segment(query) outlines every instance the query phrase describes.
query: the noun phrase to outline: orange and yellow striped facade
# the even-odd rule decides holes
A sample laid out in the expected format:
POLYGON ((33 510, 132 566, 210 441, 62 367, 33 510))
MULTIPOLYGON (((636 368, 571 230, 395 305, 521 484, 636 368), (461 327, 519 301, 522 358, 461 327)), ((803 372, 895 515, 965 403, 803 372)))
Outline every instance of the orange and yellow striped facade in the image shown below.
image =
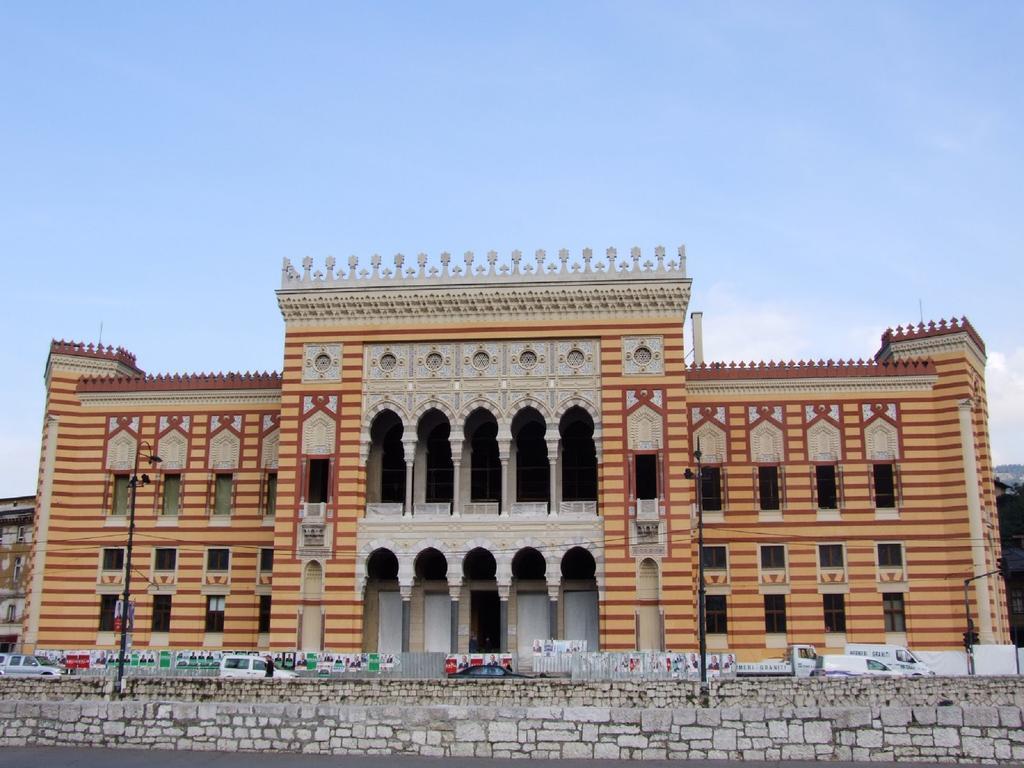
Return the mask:
MULTIPOLYGON (((687 365, 692 350, 684 331, 690 284, 683 268, 626 271, 580 278, 558 273, 425 276, 339 280, 286 271, 278 299, 286 320, 283 371, 279 374, 146 377, 126 351, 55 342, 50 351, 39 485, 39 517, 25 642, 38 648, 116 648, 118 636, 103 612, 124 589, 124 565, 106 550, 124 549, 128 531, 124 489, 136 460, 151 482, 137 488, 132 566, 133 648, 325 649, 346 652, 380 649, 389 589, 402 603, 402 649, 431 650, 428 594, 447 594, 453 607, 450 650, 465 651, 477 625, 475 595, 491 577, 501 602, 500 644, 516 648, 515 625, 527 626, 525 584, 550 599, 549 635, 564 636, 575 626, 568 593, 593 588, 599 649, 696 649, 697 561, 695 451, 700 436, 703 469, 717 472, 719 486, 702 494, 705 544, 719 555, 705 560, 708 595, 717 614, 709 627, 709 645, 751 660, 789 642, 836 648, 847 642, 895 642, 921 650, 959 648, 964 627, 963 579, 995 569, 997 547, 984 381, 984 345, 965 320, 886 334, 876 363, 687 365), (596 498, 582 506, 565 498, 559 429, 570 410, 591 425, 596 456, 596 498), (524 408, 546 424, 551 491, 540 507, 518 503, 515 487, 524 408), (483 411, 495 421, 505 496, 489 505, 470 500, 470 422, 483 411), (400 422, 409 470, 405 498, 381 501, 376 424, 386 410, 400 422), (435 413, 449 425, 455 491, 441 512, 420 479, 430 468, 425 427, 435 413), (595 566, 586 583, 558 572, 570 548, 584 551, 595 566), (444 585, 423 575, 419 555, 427 549, 442 551, 448 571, 444 585), (464 566, 470 551, 490 549, 497 573, 479 578, 464 566), (526 574, 516 556, 524 549, 539 552, 547 572, 526 574), (819 464, 835 479, 835 504, 823 497, 819 464), (379 571, 374 556, 392 550, 397 573, 379 571), (226 569, 211 560, 210 549, 230 550, 226 569), (893 501, 880 503, 889 472, 893 501), (145 458, 155 452, 165 461, 151 468, 145 458), (328 489, 312 503, 318 482, 328 489)), ((1007 641, 1006 606, 996 578, 974 581, 970 607, 984 642, 1007 641)))

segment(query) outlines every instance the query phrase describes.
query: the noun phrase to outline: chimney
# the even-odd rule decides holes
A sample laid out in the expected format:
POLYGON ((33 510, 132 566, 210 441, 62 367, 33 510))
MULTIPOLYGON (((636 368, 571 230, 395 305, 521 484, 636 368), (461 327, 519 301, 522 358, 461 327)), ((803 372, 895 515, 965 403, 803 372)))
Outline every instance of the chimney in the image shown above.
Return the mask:
POLYGON ((693 362, 696 366, 704 363, 702 328, 702 312, 692 312, 691 316, 693 327, 693 349, 694 353, 693 362))

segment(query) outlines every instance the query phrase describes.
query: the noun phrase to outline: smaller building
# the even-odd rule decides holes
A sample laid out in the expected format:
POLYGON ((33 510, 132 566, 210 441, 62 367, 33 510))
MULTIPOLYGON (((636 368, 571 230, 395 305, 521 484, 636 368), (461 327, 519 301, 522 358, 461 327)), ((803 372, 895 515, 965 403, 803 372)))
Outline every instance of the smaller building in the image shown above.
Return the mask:
POLYGON ((30 496, 0 498, 0 652, 8 652, 20 649, 23 619, 28 582, 29 560, 33 537, 33 528, 35 509, 35 496, 30 496))

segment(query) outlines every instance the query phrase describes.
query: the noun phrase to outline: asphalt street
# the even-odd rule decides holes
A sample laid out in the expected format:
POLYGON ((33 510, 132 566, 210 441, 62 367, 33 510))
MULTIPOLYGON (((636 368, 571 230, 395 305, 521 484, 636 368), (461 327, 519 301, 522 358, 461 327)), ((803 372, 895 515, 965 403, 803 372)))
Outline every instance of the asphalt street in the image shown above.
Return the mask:
MULTIPOLYGON (((37 747, 17 747, 0 750, 0 768, 133 768, 138 765, 147 768, 194 768, 198 764, 204 767, 221 768, 418 768, 532 768, 541 765, 562 768, 604 768, 634 768, 639 761, 617 760, 543 760, 464 758, 430 758, 410 756, 325 756, 276 753, 235 753, 89 748, 37 747)), ((668 761, 642 760, 644 768, 663 766, 685 766, 691 768, 820 768, 823 763, 802 761, 775 761, 753 762, 724 760, 706 761, 668 761)), ((897 763, 873 762, 869 763, 829 762, 829 768, 895 768, 897 763)), ((915 763, 913 768, 949 768, 950 763, 915 763)), ((980 768, 981 764, 958 763, 956 768, 980 768)))

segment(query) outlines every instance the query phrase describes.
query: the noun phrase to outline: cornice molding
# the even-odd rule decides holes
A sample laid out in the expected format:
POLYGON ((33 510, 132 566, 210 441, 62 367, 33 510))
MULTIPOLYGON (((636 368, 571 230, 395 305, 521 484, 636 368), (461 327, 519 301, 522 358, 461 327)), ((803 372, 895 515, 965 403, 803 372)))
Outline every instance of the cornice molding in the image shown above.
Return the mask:
POLYGON ((689 301, 692 281, 688 278, 660 274, 650 277, 644 273, 636 277, 605 277, 602 281, 562 280, 555 284, 524 282, 516 284, 477 284, 469 286, 427 285, 369 288, 356 284, 350 287, 282 289, 277 292, 279 306, 286 323, 299 325, 357 324, 362 325, 384 325, 416 323, 435 324, 457 321, 486 323, 495 321, 551 319, 575 321, 613 316, 624 317, 685 316, 689 301))
POLYGON ((55 369, 83 376, 135 376, 139 373, 138 369, 117 360, 107 358, 78 355, 51 353, 48 359, 44 374, 45 385, 48 387, 52 378, 52 374, 55 369))
POLYGON ((93 392, 79 392, 78 397, 83 407, 110 407, 196 406, 281 405, 281 389, 258 390, 246 389, 244 390, 189 390, 93 392))
POLYGON ((844 393, 930 391, 938 379, 937 375, 899 377, 888 375, 875 377, 826 378, 786 379, 759 379, 696 381, 687 381, 687 393, 692 396, 722 396, 762 394, 782 395, 789 394, 820 393, 830 395, 844 393))
POLYGON ((884 348, 878 359, 882 361, 889 359, 901 360, 913 357, 934 357, 942 355, 962 354, 966 350, 980 370, 984 370, 987 358, 985 353, 977 344, 969 333, 961 332, 948 335, 906 339, 894 339, 884 348))

